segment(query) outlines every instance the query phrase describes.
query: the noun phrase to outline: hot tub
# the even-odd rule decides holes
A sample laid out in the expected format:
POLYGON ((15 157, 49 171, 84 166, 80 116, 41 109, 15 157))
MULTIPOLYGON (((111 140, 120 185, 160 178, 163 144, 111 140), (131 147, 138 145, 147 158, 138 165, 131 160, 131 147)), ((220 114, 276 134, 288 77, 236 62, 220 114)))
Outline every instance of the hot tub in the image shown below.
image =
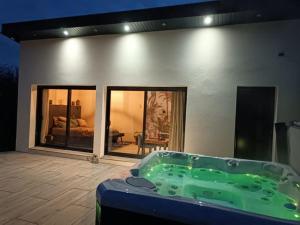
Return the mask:
POLYGON ((267 225, 300 224, 300 178, 292 169, 287 166, 275 163, 227 158, 221 158, 181 153, 165 152, 155 152, 146 157, 137 168, 131 170, 132 176, 125 179, 108 180, 99 185, 97 189, 97 208, 96 223, 101 225, 128 224, 174 224, 217 225, 223 224, 230 225, 267 225))

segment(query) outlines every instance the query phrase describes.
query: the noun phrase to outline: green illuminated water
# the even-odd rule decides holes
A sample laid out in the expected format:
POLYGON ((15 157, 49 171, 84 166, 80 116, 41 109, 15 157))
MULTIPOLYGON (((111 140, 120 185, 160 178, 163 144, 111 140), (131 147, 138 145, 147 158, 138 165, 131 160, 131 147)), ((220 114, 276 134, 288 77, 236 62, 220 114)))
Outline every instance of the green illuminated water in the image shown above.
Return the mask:
POLYGON ((194 199, 200 201, 213 203, 224 206, 264 215, 283 219, 300 221, 300 212, 297 212, 297 204, 296 200, 282 193, 277 190, 278 183, 274 180, 261 176, 249 174, 233 174, 217 170, 202 168, 193 168, 185 166, 169 164, 159 164, 154 166, 149 170, 143 171, 141 175, 152 182, 156 185, 156 192, 164 196, 181 196, 194 199))

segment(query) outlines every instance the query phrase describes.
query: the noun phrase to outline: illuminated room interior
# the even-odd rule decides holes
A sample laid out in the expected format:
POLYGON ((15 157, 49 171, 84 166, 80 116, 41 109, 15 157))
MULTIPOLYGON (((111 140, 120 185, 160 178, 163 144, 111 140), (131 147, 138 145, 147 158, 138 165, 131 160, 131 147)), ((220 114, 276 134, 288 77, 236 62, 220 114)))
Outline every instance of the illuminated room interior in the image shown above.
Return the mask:
POLYGON ((160 150, 166 150, 171 149, 175 151, 183 151, 184 127, 185 99, 185 93, 180 91, 153 91, 145 89, 146 90, 112 90, 110 93, 110 100, 109 121, 107 122, 109 126, 109 132, 107 142, 108 153, 117 154, 125 154, 138 156, 148 154, 153 151, 160 150))
POLYGON ((95 90, 58 89, 51 89, 43 88, 41 91, 41 100, 39 106, 41 114, 40 132, 40 136, 39 140, 41 145, 57 147, 62 146, 72 148, 84 149, 90 152, 93 148, 94 131, 95 121, 95 112, 96 94, 95 90))

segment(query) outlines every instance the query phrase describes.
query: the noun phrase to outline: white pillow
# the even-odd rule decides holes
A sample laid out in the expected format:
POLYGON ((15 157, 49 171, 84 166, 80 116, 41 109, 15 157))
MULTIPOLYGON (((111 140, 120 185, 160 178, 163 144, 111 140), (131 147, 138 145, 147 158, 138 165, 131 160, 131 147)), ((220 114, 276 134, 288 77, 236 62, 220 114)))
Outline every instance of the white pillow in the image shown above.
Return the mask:
POLYGON ((88 126, 87 122, 83 119, 77 119, 79 126, 80 127, 87 127, 88 126))

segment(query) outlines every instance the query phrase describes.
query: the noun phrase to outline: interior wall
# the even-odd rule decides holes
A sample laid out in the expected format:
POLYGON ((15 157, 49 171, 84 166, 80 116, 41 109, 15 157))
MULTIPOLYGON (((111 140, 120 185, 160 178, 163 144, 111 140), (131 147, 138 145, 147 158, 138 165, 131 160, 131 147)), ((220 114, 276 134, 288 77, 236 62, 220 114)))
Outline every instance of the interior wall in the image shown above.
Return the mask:
POLYGON ((96 135, 95 153, 104 153, 105 113, 103 100, 106 86, 188 86, 186 121, 185 151, 190 152, 218 156, 233 156, 234 148, 236 97, 237 86, 277 86, 278 96, 277 121, 300 120, 300 106, 299 102, 300 90, 300 28, 300 20, 261 23, 193 29, 114 35, 110 35, 47 40, 25 41, 21 43, 18 110, 17 151, 27 149, 29 145, 30 103, 31 85, 96 85, 97 89, 96 135), (284 56, 279 56, 279 52, 284 52, 284 56))
MULTIPOLYGON (((94 127, 95 123, 96 100, 96 91, 94 90, 72 90, 71 100, 75 105, 77 100, 80 100, 81 110, 81 118, 87 121, 88 127, 94 127)), ((50 89, 49 92, 49 100, 52 100, 52 104, 57 105, 67 105, 68 91, 64 89, 50 89)))
POLYGON ((76 101, 79 100, 80 100, 81 110, 81 118, 87 121, 88 127, 94 127, 95 125, 95 121, 96 101, 96 91, 94 90, 72 90, 72 94, 71 101, 75 103, 76 105, 76 101))
POLYGON ((51 100, 53 105, 67 105, 68 97, 68 90, 62 89, 50 89, 49 92, 49 101, 51 100))
POLYGON ((122 139, 127 142, 135 142, 134 135, 135 133, 143 131, 143 122, 144 100, 144 91, 111 91, 111 103, 110 120, 111 124, 110 128, 117 130, 125 135, 122 139))

